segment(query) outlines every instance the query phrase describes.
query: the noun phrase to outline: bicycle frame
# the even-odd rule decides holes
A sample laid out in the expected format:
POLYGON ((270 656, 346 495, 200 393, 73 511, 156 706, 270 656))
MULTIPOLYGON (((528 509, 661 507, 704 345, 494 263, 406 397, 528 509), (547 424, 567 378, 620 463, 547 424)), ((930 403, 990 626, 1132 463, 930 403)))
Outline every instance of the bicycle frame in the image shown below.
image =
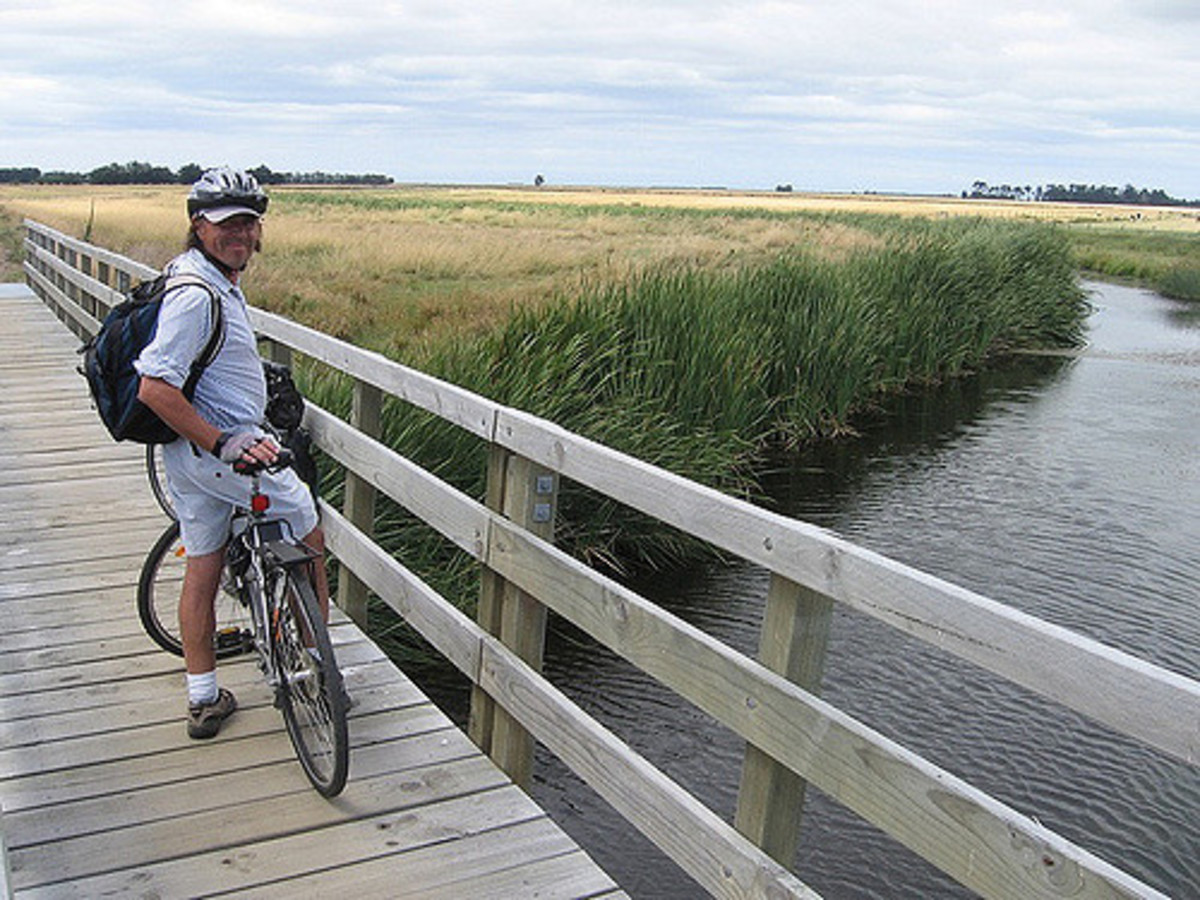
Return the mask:
POLYGON ((309 565, 319 555, 293 537, 289 540, 287 522, 268 518, 269 500, 261 491, 261 476, 254 472, 251 477, 251 506, 242 513, 248 520, 245 527, 231 539, 231 545, 239 542, 246 557, 241 571, 230 571, 240 600, 250 611, 253 628, 253 645, 259 657, 259 664, 271 687, 276 690, 281 686, 280 668, 278 664, 275 636, 269 625, 277 621, 278 613, 270 605, 266 588, 267 563, 286 568, 309 565))

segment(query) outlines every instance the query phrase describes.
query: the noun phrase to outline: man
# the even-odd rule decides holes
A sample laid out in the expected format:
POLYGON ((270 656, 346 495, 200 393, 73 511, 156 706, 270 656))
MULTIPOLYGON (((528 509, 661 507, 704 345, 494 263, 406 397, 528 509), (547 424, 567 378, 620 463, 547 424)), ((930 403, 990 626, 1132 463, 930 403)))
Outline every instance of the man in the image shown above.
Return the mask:
MULTIPOLYGON (((211 296, 201 286, 183 286, 168 293, 162 305, 156 335, 135 364, 141 377, 138 397, 182 437, 164 447, 163 461, 187 556, 179 613, 189 695, 188 736, 199 739, 214 737, 237 706, 231 691, 217 686, 213 640, 215 628, 214 604, 220 581, 233 508, 248 505, 249 481, 231 471, 236 460, 274 462, 278 448, 260 426, 265 417, 266 384, 244 296, 239 286, 240 277, 254 253, 261 248, 262 220, 269 200, 251 175, 224 167, 208 171, 192 186, 187 202, 190 225, 186 251, 166 265, 167 273, 200 276, 220 297, 225 332, 219 352, 200 377, 190 402, 181 391, 192 362, 198 357, 210 333, 211 296)), ((323 553, 324 543, 311 493, 292 470, 263 474, 262 487, 270 498, 272 514, 285 519, 312 549, 323 553)), ((324 610, 329 598, 323 565, 317 565, 315 585, 324 610)))

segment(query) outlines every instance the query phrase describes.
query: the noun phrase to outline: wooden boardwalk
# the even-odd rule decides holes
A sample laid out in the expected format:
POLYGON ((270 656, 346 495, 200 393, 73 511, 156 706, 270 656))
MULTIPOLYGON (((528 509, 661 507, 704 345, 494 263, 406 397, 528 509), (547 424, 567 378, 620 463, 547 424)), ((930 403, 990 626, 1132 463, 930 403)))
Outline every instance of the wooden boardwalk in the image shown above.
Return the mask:
POLYGON ((90 407, 83 379, 75 372, 77 340, 23 286, 0 286, 0 610, 0 796, 9 892, 17 897, 186 897, 229 893, 247 896, 579 898, 625 896, 605 873, 458 731, 354 625, 340 620, 333 629, 338 656, 357 704, 351 715, 351 778, 342 797, 326 802, 308 786, 257 670, 248 659, 221 665, 220 680, 235 691, 242 707, 214 742, 192 742, 185 736, 182 663, 157 649, 141 631, 134 604, 136 578, 145 552, 166 523, 147 488, 140 447, 112 444, 90 407))

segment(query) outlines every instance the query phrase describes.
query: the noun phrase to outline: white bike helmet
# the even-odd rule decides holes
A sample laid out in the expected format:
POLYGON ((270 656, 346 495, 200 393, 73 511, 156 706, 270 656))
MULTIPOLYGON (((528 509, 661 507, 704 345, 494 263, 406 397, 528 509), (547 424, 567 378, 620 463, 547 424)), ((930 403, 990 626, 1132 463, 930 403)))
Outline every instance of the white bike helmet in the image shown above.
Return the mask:
POLYGON ((207 171, 193 184, 188 196, 187 203, 189 218, 193 219, 200 215, 213 222, 218 222, 235 215, 253 215, 260 218, 266 211, 269 200, 254 177, 246 172, 226 167, 219 167, 207 171))

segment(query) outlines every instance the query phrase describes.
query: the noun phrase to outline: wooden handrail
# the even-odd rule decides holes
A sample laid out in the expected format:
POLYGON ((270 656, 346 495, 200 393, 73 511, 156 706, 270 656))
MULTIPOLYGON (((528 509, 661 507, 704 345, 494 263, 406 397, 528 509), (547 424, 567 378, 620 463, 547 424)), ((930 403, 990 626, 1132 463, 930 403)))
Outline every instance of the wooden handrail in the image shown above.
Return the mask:
MULTIPOLYGON (((746 739, 762 763, 814 784, 985 897, 1162 895, 817 698, 818 669, 781 651, 753 661, 564 553, 525 521, 467 497, 362 431, 310 403, 305 419, 318 445, 362 485, 392 498, 480 562, 485 572, 554 610, 746 739)), ((1193 765, 1200 761, 1200 683, 856 546, 823 529, 777 515, 681 478, 532 416, 264 311, 252 310, 253 324, 263 337, 347 374, 360 384, 430 411, 535 468, 574 480, 771 571, 779 598, 808 597, 807 615, 825 616, 825 603, 846 604, 1193 765)), ((494 702, 565 761, 716 896, 814 896, 794 876, 715 817, 559 694, 489 628, 471 621, 395 561, 354 524, 366 522, 360 502, 353 521, 327 506, 323 510, 330 548, 344 566, 405 618, 494 702)), ((31 285, 53 306, 72 305, 62 284, 111 304, 112 289, 72 269, 54 247, 63 245, 140 279, 153 271, 29 221, 31 285)), ((739 811, 739 821, 788 821, 787 807, 739 811)), ((822 654, 819 618, 811 651, 822 654)), ((803 614, 785 601, 778 616, 803 614)), ((772 835, 755 834, 766 847, 772 835)))

